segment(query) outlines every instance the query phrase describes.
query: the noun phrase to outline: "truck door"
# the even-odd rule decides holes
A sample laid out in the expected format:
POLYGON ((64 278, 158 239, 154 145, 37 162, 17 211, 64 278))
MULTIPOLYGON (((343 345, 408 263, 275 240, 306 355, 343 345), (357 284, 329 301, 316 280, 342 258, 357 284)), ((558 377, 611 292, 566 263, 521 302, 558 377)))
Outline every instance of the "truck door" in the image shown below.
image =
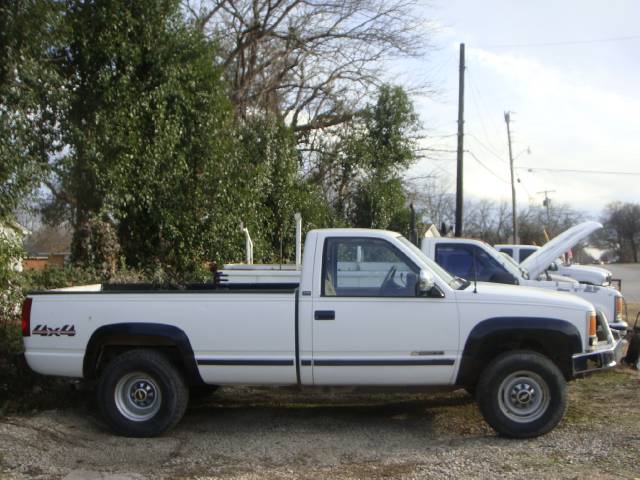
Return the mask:
POLYGON ((408 257, 389 241, 378 238, 328 237, 324 242, 320 288, 314 288, 313 309, 313 359, 301 359, 312 364, 314 383, 324 385, 395 385, 446 384, 452 382, 453 371, 458 352, 458 313, 453 292, 445 296, 421 297, 416 294, 419 269, 408 257))

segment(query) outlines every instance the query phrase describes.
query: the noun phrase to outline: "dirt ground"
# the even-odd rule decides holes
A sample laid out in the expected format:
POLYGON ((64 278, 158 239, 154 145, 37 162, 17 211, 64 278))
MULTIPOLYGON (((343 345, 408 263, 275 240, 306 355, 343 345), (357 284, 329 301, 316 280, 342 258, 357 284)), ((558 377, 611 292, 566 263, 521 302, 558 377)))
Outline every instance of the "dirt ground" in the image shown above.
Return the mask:
POLYGON ((570 383, 570 405, 565 419, 553 432, 536 439, 520 441, 500 438, 484 423, 474 402, 464 391, 433 394, 377 394, 322 391, 298 392, 260 388, 225 388, 205 400, 194 402, 178 427, 158 439, 131 439, 113 436, 98 417, 89 392, 77 392, 79 406, 0 418, 0 478, 106 479, 186 478, 287 479, 312 478, 352 479, 417 478, 640 478, 640 373, 624 367, 609 372, 570 383))

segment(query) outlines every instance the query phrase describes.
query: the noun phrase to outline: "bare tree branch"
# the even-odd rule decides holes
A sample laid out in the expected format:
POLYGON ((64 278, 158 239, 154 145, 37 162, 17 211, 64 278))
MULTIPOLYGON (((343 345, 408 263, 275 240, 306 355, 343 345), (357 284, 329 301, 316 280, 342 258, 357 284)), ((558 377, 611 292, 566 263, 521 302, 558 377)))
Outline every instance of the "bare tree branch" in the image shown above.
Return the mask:
POLYGON ((385 81, 384 62, 388 59, 425 54, 431 27, 416 14, 420 7, 415 0, 202 0, 196 10, 191 4, 191 0, 185 0, 185 13, 191 17, 198 28, 216 38, 221 50, 221 58, 231 89, 231 97, 240 119, 252 113, 264 112, 282 116, 299 134, 306 135, 312 130, 327 128, 349 120, 376 86, 385 81))

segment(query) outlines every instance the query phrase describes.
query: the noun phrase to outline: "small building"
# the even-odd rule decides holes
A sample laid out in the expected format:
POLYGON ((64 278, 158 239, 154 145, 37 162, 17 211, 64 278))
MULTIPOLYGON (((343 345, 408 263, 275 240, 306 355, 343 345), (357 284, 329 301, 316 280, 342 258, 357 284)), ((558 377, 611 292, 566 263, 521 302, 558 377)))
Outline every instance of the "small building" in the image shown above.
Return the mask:
POLYGON ((432 222, 428 227, 423 235, 423 238, 441 237, 440 233, 436 226, 432 222))
POLYGON ((40 254, 28 257, 23 260, 23 265, 24 269, 41 271, 48 267, 63 267, 68 259, 70 254, 68 251, 64 253, 60 253, 40 254))

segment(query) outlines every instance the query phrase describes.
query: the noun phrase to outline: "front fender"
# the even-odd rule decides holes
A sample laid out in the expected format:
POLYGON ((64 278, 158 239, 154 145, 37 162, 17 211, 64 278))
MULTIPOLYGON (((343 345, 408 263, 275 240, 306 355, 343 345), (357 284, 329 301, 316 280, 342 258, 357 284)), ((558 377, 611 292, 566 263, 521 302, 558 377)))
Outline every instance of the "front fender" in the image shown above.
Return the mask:
POLYGON ((462 386, 475 385, 479 376, 487 363, 500 354, 510 350, 527 349, 535 350, 547 356, 556 363, 567 379, 572 378, 573 374, 572 355, 583 351, 580 333, 575 326, 568 321, 550 318, 530 317, 498 317, 484 320, 477 324, 471 331, 465 344, 457 377, 456 384, 462 386))

